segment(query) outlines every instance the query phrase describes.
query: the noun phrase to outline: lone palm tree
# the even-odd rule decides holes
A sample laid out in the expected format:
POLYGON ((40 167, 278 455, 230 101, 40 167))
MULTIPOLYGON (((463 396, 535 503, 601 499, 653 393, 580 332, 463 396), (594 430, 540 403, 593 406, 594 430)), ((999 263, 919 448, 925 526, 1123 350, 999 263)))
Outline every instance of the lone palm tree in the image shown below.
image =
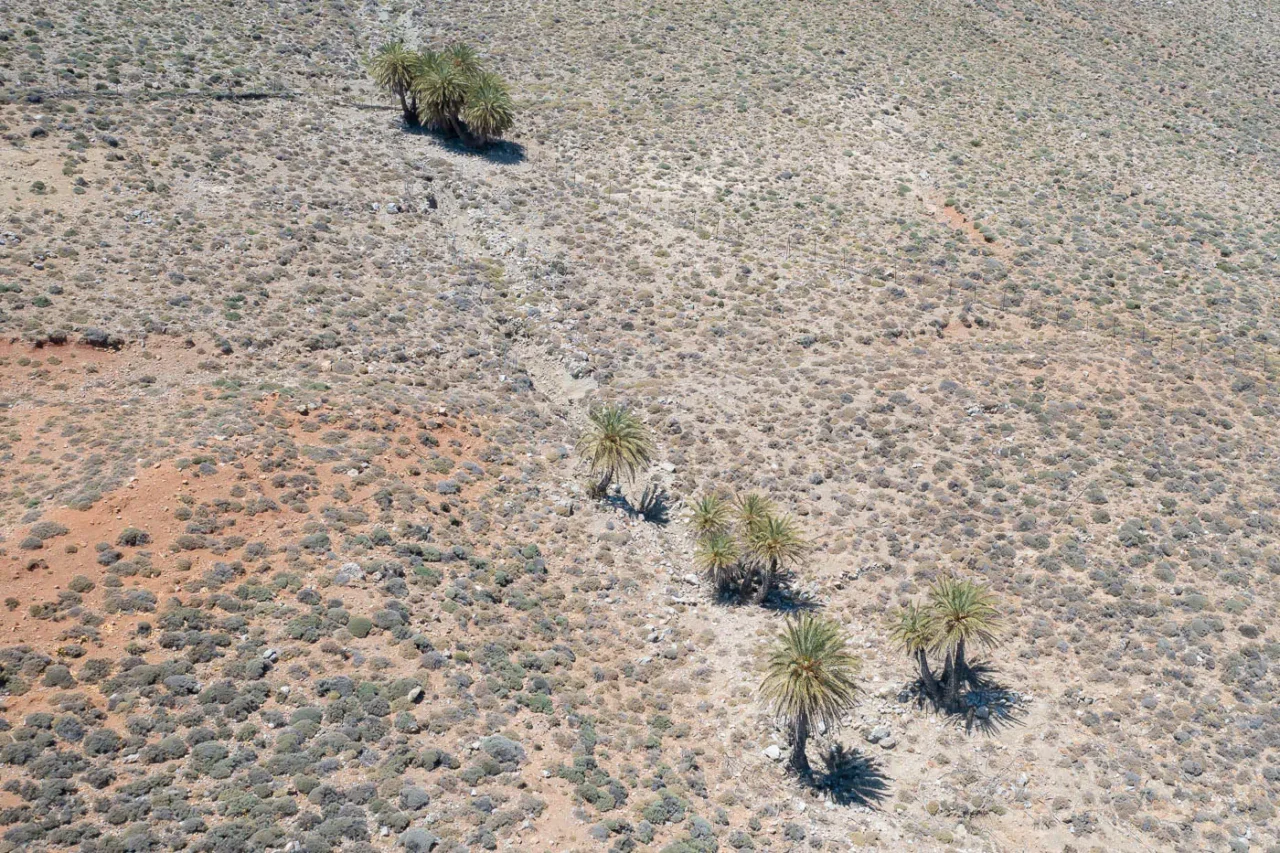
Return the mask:
POLYGON ((483 71, 473 78, 467 91, 461 116, 471 134, 482 145, 502 136, 514 123, 514 104, 504 83, 497 75, 483 71))
POLYGON ((737 500, 737 511, 739 520, 743 525, 749 537, 751 531, 773 513, 774 507, 770 500, 756 493, 750 493, 737 500))
POLYGON ((934 625, 930 618, 930 613, 915 603, 911 603, 901 609, 896 622, 891 631, 891 637, 908 655, 915 659, 919 668, 921 685, 926 696, 936 708, 942 706, 942 694, 940 685, 931 670, 928 658, 928 652, 934 641, 934 625))
POLYGON ((709 495, 698 500, 693 506, 690 522, 696 538, 700 540, 709 537, 724 533, 728 530, 730 522, 730 509, 723 500, 713 495, 709 495))
POLYGON ((618 405, 605 405, 589 413, 590 426, 578 442, 578 450, 588 461, 591 475, 599 478, 591 487, 592 496, 604 497, 615 479, 632 480, 651 463, 653 447, 644 424, 625 407, 618 405))
POLYGON ((931 648, 947 655, 947 663, 944 673, 943 707, 952 714, 960 710, 959 699, 961 684, 974 680, 966 661, 966 645, 975 643, 988 647, 996 645, 1001 625, 1001 619, 992 594, 985 585, 966 580, 944 577, 933 584, 929 591, 927 620, 933 637, 931 648))
POLYGON ((807 551, 807 546, 801 537, 796 523, 788 516, 767 515, 763 520, 747 530, 748 553, 759 567, 759 585, 753 595, 753 602, 759 604, 765 601, 780 570, 799 561, 807 551))
POLYGON ((421 64, 421 57, 398 41, 393 41, 381 47, 369 60, 368 69, 376 85, 397 97, 401 106, 403 119, 407 124, 416 125, 419 121, 416 97, 414 93, 414 82, 421 64))
POLYGON ((717 591, 724 591, 737 579, 740 567, 740 554, 738 546, 733 537, 723 532, 718 532, 701 539, 695 554, 695 562, 717 591))
POLYGON ((791 728, 791 747, 790 766, 800 775, 809 776, 811 772, 805 749, 811 726, 820 722, 833 727, 843 714, 853 706, 858 691, 854 678, 859 665, 857 658, 846 650, 846 639, 836 623, 803 613, 798 619, 789 619, 767 660, 766 675, 760 687, 760 694, 768 701, 775 716, 791 728))

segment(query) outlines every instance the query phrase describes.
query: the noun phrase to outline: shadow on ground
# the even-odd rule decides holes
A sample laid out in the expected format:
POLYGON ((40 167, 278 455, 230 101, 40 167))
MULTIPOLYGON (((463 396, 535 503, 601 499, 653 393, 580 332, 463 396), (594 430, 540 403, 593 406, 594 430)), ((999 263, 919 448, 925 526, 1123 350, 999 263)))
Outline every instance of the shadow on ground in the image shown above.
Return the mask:
POLYGON ((900 695, 900 701, 915 701, 918 707, 929 707, 943 716, 946 721, 964 729, 966 733, 976 732, 987 735, 993 735, 1005 729, 1023 724, 1026 714, 1026 701, 1020 694, 997 680, 994 669, 989 662, 976 662, 969 665, 968 689, 960 696, 960 709, 949 712, 936 706, 928 697, 919 678, 910 683, 900 695))
POLYGON ((442 147, 456 154, 482 159, 499 165, 514 165, 524 162, 527 156, 525 147, 519 143, 509 140, 495 140, 483 146, 471 146, 434 128, 402 124, 402 130, 408 134, 429 137, 442 147))
POLYGON ((833 802, 842 805, 856 805, 874 808, 888 795, 888 779, 879 763, 876 759, 857 750, 847 748, 841 744, 832 744, 820 759, 821 769, 814 772, 811 785, 817 790, 829 794, 833 802))
POLYGON ((669 523, 670 497, 665 489, 655 484, 648 484, 637 500, 633 502, 620 492, 611 492, 603 501, 609 506, 621 510, 630 516, 660 526, 665 526, 669 523))

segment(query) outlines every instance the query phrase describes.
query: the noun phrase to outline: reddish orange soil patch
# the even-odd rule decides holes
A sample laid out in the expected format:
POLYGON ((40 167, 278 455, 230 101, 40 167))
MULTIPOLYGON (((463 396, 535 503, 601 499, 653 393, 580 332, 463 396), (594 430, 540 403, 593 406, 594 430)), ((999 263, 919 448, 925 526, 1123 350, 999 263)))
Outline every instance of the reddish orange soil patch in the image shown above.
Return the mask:
MULTIPOLYGON (((262 418, 252 434, 230 437, 212 453, 209 448, 173 447, 167 455, 83 511, 63 505, 44 512, 40 520, 64 525, 69 533, 47 539, 38 551, 18 548, 32 525, 22 523, 4 531, 8 553, 0 564, 3 598, 18 600, 15 609, 0 608, 0 645, 28 644, 52 657, 72 642, 86 646, 90 657, 119 658, 136 638, 139 622, 154 622, 156 613, 105 614, 103 604, 110 590, 101 583, 111 572, 97 562, 97 543, 108 543, 128 560, 142 555, 151 568, 122 580, 121 592, 140 588, 156 595, 158 612, 173 595, 184 599, 183 583, 201 577, 216 561, 231 562, 241 558, 239 547, 220 554, 208 548, 183 549, 178 540, 188 533, 188 521, 174 514, 181 505, 195 507, 221 500, 271 500, 279 508, 251 514, 243 511, 220 514, 227 526, 210 537, 216 541, 231 535, 267 545, 265 558, 248 562, 246 581, 283 568, 277 550, 304 537, 303 526, 328 504, 365 511, 370 521, 349 531, 375 527, 381 511, 374 496, 389 483, 402 482, 437 505, 442 501, 465 507, 497 472, 461 487, 457 494, 434 497, 436 480, 455 476, 460 463, 474 461, 482 439, 453 418, 339 408, 331 404, 302 414, 294 401, 274 394, 253 404, 262 418), (69 614, 46 619, 32 613, 32 606, 57 601, 77 575, 90 579, 96 587, 81 594, 84 608, 106 615, 95 641, 66 634, 81 621, 69 614), (326 447, 326 433, 345 431, 344 446, 361 450, 359 468, 348 468, 346 461, 312 462, 306 449, 326 447), (263 470, 262 446, 267 437, 293 445, 300 458, 288 471, 263 470), (292 479, 301 473, 314 480, 306 498, 307 512, 289 507, 286 494, 298 490, 292 479), (151 542, 134 547, 117 544, 122 531, 131 527, 146 531, 151 542), (179 458, 220 457, 209 473, 200 474, 196 464, 179 469, 179 458), (450 460, 455 468, 447 475, 431 469, 433 453, 450 460), (426 447, 419 438, 425 431, 435 439, 436 447, 426 447), (350 496, 339 503, 333 496, 340 486, 350 496)), ((10 445, 21 453, 55 453, 46 434, 35 434, 47 417, 22 418, 19 440, 10 445)), ((62 693, 36 686, 28 694, 8 700, 10 711, 38 709, 62 693)), ((85 360, 108 365, 128 354, 89 351, 85 360)), ((211 389, 196 387, 176 396, 178 400, 207 394, 211 389)), ((29 413, 64 414, 60 409, 27 405, 29 413)))
POLYGON ((999 257, 1006 257, 1009 253, 1009 247, 999 242, 988 242, 985 237, 972 220, 952 206, 940 202, 936 200, 926 200, 925 205, 927 210, 941 222, 964 236, 973 244, 986 250, 999 257))

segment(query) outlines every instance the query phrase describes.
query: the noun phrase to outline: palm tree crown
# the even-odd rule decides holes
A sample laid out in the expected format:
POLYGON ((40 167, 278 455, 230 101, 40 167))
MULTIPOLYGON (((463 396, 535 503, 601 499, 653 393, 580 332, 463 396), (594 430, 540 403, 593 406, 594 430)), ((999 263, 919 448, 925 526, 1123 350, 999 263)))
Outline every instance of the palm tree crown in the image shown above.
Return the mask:
POLYGON ((941 578, 929 589, 929 620, 932 636, 932 649, 951 653, 974 641, 988 648, 996 644, 1001 622, 994 598, 986 587, 971 581, 953 578, 941 578))
POLYGON ((444 49, 442 56, 450 62, 463 73, 470 76, 479 74, 482 70, 482 65, 476 52, 471 46, 463 42, 454 42, 444 49))
POLYGON ((914 655, 932 646, 934 638, 933 627, 929 612, 915 603, 910 603, 901 609, 896 623, 891 630, 891 639, 910 655, 914 655))
POLYGON ((695 562, 717 589, 723 590, 734 580, 737 574, 740 554, 737 543, 731 536, 722 532, 711 534, 701 539, 695 554, 695 562))
POLYGON ((723 500, 713 495, 709 495, 698 500, 693 506, 690 522, 696 537, 700 539, 723 533, 727 531, 730 521, 730 509, 723 500))
POLYGON ((401 41, 394 41, 383 46, 370 59, 368 65, 370 74, 377 86, 396 96, 400 101, 402 110, 407 118, 416 120, 416 116, 409 115, 413 111, 407 99, 411 92, 420 66, 421 59, 419 55, 405 47, 401 41))
POLYGON ((595 489, 602 495, 615 478, 631 480, 651 462, 653 447, 644 424, 625 407, 618 405, 604 405, 589 414, 590 426, 578 443, 578 450, 587 459, 592 475, 600 474, 601 480, 595 489))
POLYGON ((737 506, 738 517, 749 533, 755 527, 773 512, 773 503, 766 498, 756 493, 750 493, 738 499, 737 506))
POLYGON ((514 104, 503 81, 495 74, 484 72, 475 76, 468 89, 461 116, 472 133, 482 141, 500 137, 514 123, 514 104))
POLYGON ((751 555, 774 570, 798 560, 806 553, 807 545, 800 535, 798 526, 790 516, 767 515, 749 530, 747 540, 751 555))
POLYGON ((464 104, 467 90, 467 77, 452 62, 433 52, 424 52, 421 58, 419 72, 414 80, 413 91, 420 102, 423 117, 428 121, 447 125, 456 120, 457 114, 464 104))

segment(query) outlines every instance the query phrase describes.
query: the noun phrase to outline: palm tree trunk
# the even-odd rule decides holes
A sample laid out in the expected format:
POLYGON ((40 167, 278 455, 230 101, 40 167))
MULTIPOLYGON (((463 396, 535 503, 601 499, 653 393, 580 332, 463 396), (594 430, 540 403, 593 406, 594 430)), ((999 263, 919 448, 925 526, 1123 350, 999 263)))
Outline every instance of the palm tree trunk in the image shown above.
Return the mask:
POLYGON ((753 603, 758 605, 764 602, 772 588, 777 566, 775 562, 770 560, 761 567, 760 574, 759 587, 755 591, 752 599, 753 603))
POLYGON ((402 111, 402 119, 404 123, 410 126, 416 126, 418 123, 418 119, 416 107, 416 98, 410 99, 406 97, 407 93, 405 89, 398 89, 396 93, 398 97, 402 111))
POLYGON ((917 653, 921 676, 921 681, 926 697, 934 704, 935 708, 941 704, 942 696, 939 684, 932 673, 929 664, 926 650, 920 649, 917 653))
POLYGON ((793 729, 792 753, 790 759, 790 766, 797 773, 805 777, 810 776, 812 772, 807 758, 806 749, 809 732, 809 723, 807 717, 803 714, 796 717, 793 729))
POLYGON ((606 470, 601 477, 600 480, 591 487, 591 493, 593 497, 601 499, 607 496, 610 487, 612 483, 613 473, 611 470, 606 470))
POLYGON ((957 643, 953 656, 945 687, 945 708, 952 713, 960 712, 960 688, 965 679, 966 666, 964 660, 964 644, 962 640, 957 643))

